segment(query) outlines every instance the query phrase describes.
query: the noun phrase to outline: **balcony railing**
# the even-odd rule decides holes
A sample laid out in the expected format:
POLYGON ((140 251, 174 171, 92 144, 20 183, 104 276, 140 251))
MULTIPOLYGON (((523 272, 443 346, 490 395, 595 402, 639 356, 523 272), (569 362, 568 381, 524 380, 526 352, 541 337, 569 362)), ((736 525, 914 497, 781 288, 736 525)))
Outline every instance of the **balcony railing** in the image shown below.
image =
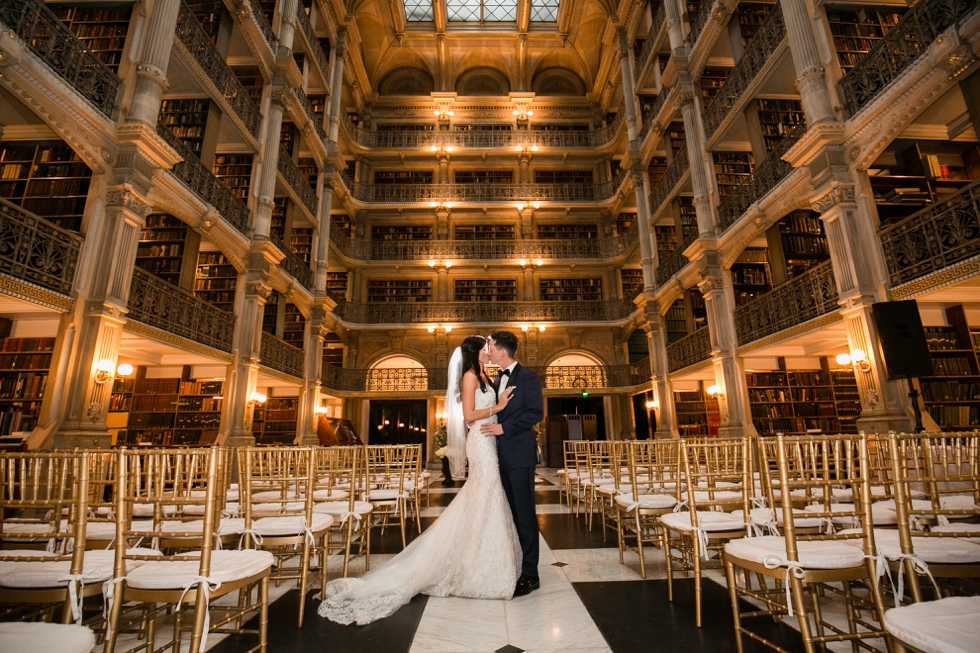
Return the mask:
POLYGON ((270 47, 275 53, 275 45, 277 40, 268 18, 257 1, 253 0, 249 0, 249 4, 252 14, 261 33, 270 47))
POLYGON ((834 312, 838 309, 838 294, 831 262, 826 261, 803 274, 736 308, 734 317, 738 342, 743 345, 806 322, 817 317, 834 312))
POLYGON ((235 316, 217 308, 178 288, 138 268, 132 270, 132 279, 128 304, 128 318, 218 350, 231 353, 235 326, 235 316))
POLYGON ((470 303, 462 302, 420 302, 359 303, 341 302, 335 309, 336 315, 348 323, 367 325, 457 323, 496 324, 503 322, 543 322, 554 323, 577 322, 610 322, 628 318, 635 307, 632 302, 621 299, 601 301, 539 301, 470 303))
POLYGON ((313 218, 317 220, 318 199, 315 193, 302 173, 286 151, 281 146, 277 163, 277 170, 288 186, 292 189, 313 218))
POLYGON ((638 228, 634 225, 621 235, 609 239, 539 240, 524 239, 506 240, 434 240, 414 241, 410 240, 378 241, 354 240, 336 230, 331 232, 331 238, 345 256, 358 260, 384 260, 403 261, 458 260, 547 259, 552 260, 616 258, 632 250, 637 240, 638 228))
POLYGON ((78 235, 60 228, 5 200, 0 198, 0 272, 20 280, 35 284, 64 295, 70 295, 75 278, 82 239, 78 235))
POLYGON ((647 117, 643 122, 638 135, 638 139, 641 144, 644 142, 652 127, 654 121, 657 117, 666 101, 674 90, 671 86, 670 88, 661 88, 647 117))
POLYGON ((621 170, 613 180, 599 183, 538 183, 516 184, 512 183, 432 184, 375 184, 355 182, 344 171, 338 175, 353 198, 363 203, 410 204, 437 202, 470 203, 503 203, 524 202, 591 203, 607 201, 615 197, 628 174, 628 170, 621 170))
POLYGON ((634 79, 637 81, 653 51, 656 39, 666 19, 664 2, 657 2, 655 9, 653 10, 651 26, 646 38, 644 45, 639 54, 634 60, 634 79))
POLYGON ((285 243, 275 235, 271 235, 270 238, 275 245, 285 254, 285 257, 279 264, 282 270, 292 277, 301 285, 305 288, 311 291, 313 290, 314 279, 312 270, 302 258, 285 245, 285 243))
POLYGON ((657 183, 651 191, 649 208, 652 216, 656 216, 660 208, 683 177, 689 170, 689 159, 686 144, 684 148, 679 149, 663 176, 657 183))
MULTIPOLYGON (((257 139, 261 120, 260 112, 234 73, 219 52, 187 4, 182 1, 179 13, 175 37, 194 59, 224 98, 250 134, 257 139)), ((256 13, 262 13, 259 8, 256 13)))
POLYGON ((0 22, 28 45, 38 57, 67 83, 74 88, 103 114, 111 118, 121 80, 117 75, 90 50, 83 43, 41 0, 0 0, 0 22))
POLYGON ((969 0, 919 0, 886 35, 875 44, 838 82, 838 87, 846 109, 852 117, 870 103, 896 78, 919 58, 938 36, 953 25, 958 25, 980 9, 980 3, 969 0))
POLYGON ((302 379, 304 375, 304 366, 305 354, 303 350, 296 347, 271 334, 264 332, 261 335, 260 354, 261 364, 271 369, 302 379))
POLYGON ((711 352, 710 335, 708 327, 703 327, 666 347, 669 372, 674 372, 709 359, 711 352))
POLYGON ((203 201, 213 206, 221 216, 243 235, 247 235, 250 227, 250 214, 247 205, 230 189, 221 182, 180 139, 165 125, 157 124, 157 132, 165 141, 183 157, 183 161, 174 165, 172 173, 203 201))
POLYGON ((896 286, 944 269, 954 264, 977 256, 980 252, 980 181, 973 183, 947 198, 880 230, 879 235, 883 248, 892 286, 896 286))
POLYGON ((318 135, 322 139, 326 139, 327 135, 322 123, 322 118, 318 118, 314 109, 306 93, 300 88, 294 88, 294 93, 298 100, 304 112, 313 125, 318 135))
POLYGON ((770 10, 765 23, 760 27, 744 53, 726 79, 724 84, 712 101, 705 109, 704 124, 707 137, 710 138, 732 110, 777 49, 787 36, 780 6, 777 2, 770 10))
MULTIPOLYGON (((447 384, 447 372, 445 368, 407 368, 359 369, 341 368, 325 365, 321 374, 321 382, 325 389, 338 392, 445 392, 447 384)), ((569 366, 531 367, 540 377, 544 388, 554 390, 566 389, 577 390, 633 387, 642 385, 650 380, 649 358, 628 365, 608 366, 569 366)))
POLYGON ((712 9, 714 5, 714 0, 702 0, 700 11, 690 26, 690 31, 688 35, 689 42, 692 48, 697 42, 700 35, 712 14, 712 9))
POLYGON ((317 37, 309 16, 303 6, 303 3, 297 3, 297 18, 311 56, 319 70, 325 86, 329 83, 329 65, 328 60, 317 37))
POLYGON ((683 253, 698 237, 698 232, 692 232, 681 242, 672 253, 660 261, 656 269, 656 283, 658 288, 663 286, 667 282, 689 262, 687 258, 683 253))
POLYGON ((522 146, 552 149, 601 148, 611 143, 619 133, 623 121, 619 112, 609 125, 592 131, 546 131, 542 130, 518 131, 437 131, 397 130, 373 131, 363 129, 344 119, 342 123, 350 138, 363 147, 400 150, 453 147, 459 149, 504 149, 522 146))
POLYGON ((736 223, 752 204, 766 195, 788 176, 795 168, 781 157, 793 146, 806 131, 806 123, 800 123, 793 128, 776 146, 759 166, 722 200, 718 208, 719 229, 722 233, 736 223))

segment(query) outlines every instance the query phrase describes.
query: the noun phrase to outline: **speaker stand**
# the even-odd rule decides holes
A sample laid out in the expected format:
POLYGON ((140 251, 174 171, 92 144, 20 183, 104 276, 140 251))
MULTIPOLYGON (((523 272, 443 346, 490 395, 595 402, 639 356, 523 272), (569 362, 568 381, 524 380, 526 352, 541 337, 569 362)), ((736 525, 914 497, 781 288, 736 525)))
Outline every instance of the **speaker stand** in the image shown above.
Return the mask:
POLYGON ((925 431, 925 430, 922 420, 922 416, 918 401, 919 394, 920 394, 913 384, 913 378, 911 374, 906 376, 910 390, 908 394, 911 401, 915 420, 915 433, 920 433, 925 431))

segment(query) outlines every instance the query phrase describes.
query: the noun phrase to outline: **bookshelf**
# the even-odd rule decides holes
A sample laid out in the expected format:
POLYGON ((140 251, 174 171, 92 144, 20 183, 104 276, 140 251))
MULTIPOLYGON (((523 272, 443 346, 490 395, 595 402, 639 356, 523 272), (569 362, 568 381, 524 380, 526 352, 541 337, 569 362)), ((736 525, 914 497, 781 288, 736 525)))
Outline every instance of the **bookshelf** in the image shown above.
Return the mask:
POLYGON ((538 224, 536 228, 538 239, 547 240, 572 239, 594 239, 598 237, 598 228, 597 224, 562 224, 558 225, 546 224, 538 224))
POLYGON ((560 131, 564 132, 575 131, 589 131, 589 126, 585 124, 571 124, 549 123, 535 123, 529 128, 533 131, 560 131))
POLYGON ((677 241, 676 228, 673 226, 665 226, 655 225, 654 230, 656 246, 657 246, 658 260, 661 261, 670 256, 676 249, 678 245, 677 241))
POLYGON ((324 366, 330 366, 339 368, 343 368, 344 356, 344 348, 341 340, 336 334, 331 332, 325 336, 324 345, 322 352, 322 362, 324 366))
POLYGON ((372 225, 371 232, 371 240, 376 241, 409 240, 432 240, 432 225, 372 225))
POLYGON ((60 227, 74 231, 80 230, 91 177, 91 170, 71 148, 62 142, 9 142, 0 144, 0 196, 60 227))
POLYGON ((677 196, 677 202, 679 213, 679 219, 681 230, 681 243, 698 234, 698 227, 696 209, 693 203, 693 196, 677 196))
POLYGON ((175 286, 179 286, 187 234, 187 225, 178 218, 168 214, 151 214, 146 218, 144 227, 141 232, 135 263, 140 268, 175 286))
POLYGON ((769 12, 775 3, 761 3, 757 2, 749 3, 744 3, 740 2, 737 9, 736 14, 743 49, 747 47, 760 27, 765 23, 769 12))
MULTIPOLYGON (((454 131, 485 131, 496 132, 513 131, 513 126, 509 124, 461 124, 454 125, 454 131)), ((435 127, 432 125, 419 125, 414 128, 431 130, 435 127)))
POLYGON ((301 157, 297 159, 297 167, 301 175, 305 178, 311 189, 316 191, 319 173, 319 169, 317 165, 316 159, 308 157, 301 157))
POLYGON ((732 278, 736 305, 740 305, 772 289, 772 282, 767 255, 767 248, 746 248, 739 256, 736 261, 731 267, 732 278))
POLYGON ((454 183, 463 184, 476 184, 513 183, 513 170, 460 170, 453 173, 453 177, 454 183))
POLYGON ((757 104, 757 113, 767 152, 771 150, 798 124, 805 124, 806 120, 800 100, 788 100, 758 99, 757 104))
POLYGON ((368 281, 368 303, 405 302, 428 302, 432 300, 432 280, 378 279, 368 281))
POLYGON ((212 444, 217 437, 220 424, 223 401, 223 380, 186 380, 179 378, 165 378, 155 379, 139 378, 134 380, 121 379, 115 382, 110 400, 110 416, 116 412, 121 425, 122 412, 126 414, 125 431, 118 433, 116 444, 130 446, 188 446, 212 444))
POLYGON ((294 124, 286 120, 282 120, 280 132, 280 145, 285 152, 292 157, 296 140, 296 128, 294 124))
POLYGON ((678 152, 687 147, 684 123, 680 121, 676 121, 671 123, 667 131, 667 136, 672 152, 678 152))
POLYGON ((188 7, 198 20, 213 43, 217 44, 218 37, 224 11, 223 3, 219 0, 204 0, 202 1, 192 2, 188 3, 188 7))
POLYGON ((724 197, 731 193, 737 187, 746 181, 751 174, 754 166, 754 158, 751 152, 713 152, 714 166, 719 194, 724 197))
POLYGON ((344 271, 340 272, 328 272, 327 275, 326 285, 327 289, 331 291, 333 295, 342 300, 346 300, 347 296, 348 278, 348 272, 344 271))
POLYGON ((279 300, 280 296, 277 291, 272 291, 264 306, 263 321, 262 330, 273 335, 278 335, 279 311, 279 300))
MULTIPOLYGON (((18 433, 30 431, 36 427, 46 385, 56 338, 16 338, 4 337, 0 343, 0 436, 5 437, 18 433)), ((3 320, 3 330, 9 334, 11 324, 9 320, 3 320)))
POLYGON ((622 268, 620 272, 622 292, 622 297, 633 297, 643 289, 643 278, 642 269, 636 268, 622 268))
POLYGON ((827 17, 842 71, 845 73, 855 66, 870 50, 902 17, 901 13, 875 11, 868 9, 862 9, 858 11, 851 11, 827 9, 827 17))
POLYGON ((293 227, 291 230, 289 248, 310 267, 311 262, 314 232, 313 228, 301 228, 293 227))
POLYGON ((411 170, 403 170, 401 171, 374 171, 374 184, 433 184, 433 171, 411 170))
POLYGON ((297 430, 298 412, 299 402, 298 398, 279 398, 269 397, 264 405, 255 406, 253 413, 252 431, 257 444, 269 445, 276 444, 290 444, 295 441, 297 430))
POLYGON ((250 99, 258 106, 261 101, 264 81, 260 69, 255 66, 231 66, 232 71, 245 90, 250 99))
POLYGON ((282 339, 286 342, 300 349, 304 349, 305 343, 305 336, 304 338, 306 319, 294 303, 286 303, 284 309, 284 322, 282 339))
POLYGON ((702 97, 706 104, 716 95, 724 85, 730 70, 726 68, 705 68, 699 81, 702 97))
POLYGON ((944 310, 946 319, 950 326, 925 326, 927 344, 932 360, 934 376, 919 378, 924 407, 943 430, 973 429, 980 423, 980 371, 977 354, 980 349, 980 331, 971 329, 967 322, 962 305, 953 305, 944 310))
POLYGON ((212 173, 219 179, 241 199, 247 201, 249 191, 253 159, 253 154, 216 154, 212 173))
POLYGON ((683 297, 674 301, 665 313, 664 318, 668 344, 675 342, 688 335, 688 325, 687 314, 683 297))
POLYGON ((201 99, 190 99, 164 100, 161 104, 159 119, 160 123, 166 125, 183 144, 200 157, 203 145, 210 107, 210 99, 201 99))
POLYGON ((352 234, 352 223, 349 216, 345 214, 335 214, 331 216, 333 229, 335 228, 348 238, 350 238, 352 234))
POLYGON ((637 214, 624 212, 617 215, 615 221, 615 235, 621 235, 630 229, 637 220, 637 214))
POLYGON ((228 312, 234 312, 235 295, 237 288, 238 272, 225 255, 219 252, 199 252, 195 279, 194 292, 199 299, 228 312))
POLYGON ((517 279, 454 279, 454 302, 508 302, 517 301, 517 279))
POLYGON ((788 435, 803 435, 809 430, 818 430, 823 433, 857 433, 856 420, 860 413, 860 404, 855 377, 852 369, 830 369, 826 358, 821 358, 821 369, 807 370, 785 370, 785 359, 779 358, 780 370, 765 372, 746 373, 753 424, 760 435, 774 435, 779 432, 788 435))
POLYGON ((667 170, 668 166, 666 157, 652 156, 648 170, 649 181, 652 188, 663 178, 663 177, 667 170))
POLYGON ((678 430, 681 437, 717 437, 720 425, 720 413, 717 399, 706 395, 702 389, 695 391, 688 391, 674 392, 675 412, 678 430))
POLYGON ((271 217, 270 234, 280 240, 284 240, 287 218, 287 208, 288 198, 284 197, 276 197, 274 200, 271 217))
POLYGON ((597 301, 602 300, 602 278, 553 278, 540 280, 540 292, 542 301, 597 301))
POLYGON ((778 225, 788 278, 794 278, 812 267, 829 259, 829 250, 822 222, 816 213, 806 210, 800 210, 789 214, 779 221, 778 225))
POLYGON ((515 240, 515 228, 513 224, 463 224, 454 226, 453 233, 455 240, 515 240))
POLYGON ((567 184, 593 184, 593 170, 534 170, 534 183, 567 184))
POLYGON ((122 57, 132 12, 132 4, 110 7, 73 6, 50 4, 49 7, 55 14, 78 38, 83 44, 115 73, 117 73, 122 57))

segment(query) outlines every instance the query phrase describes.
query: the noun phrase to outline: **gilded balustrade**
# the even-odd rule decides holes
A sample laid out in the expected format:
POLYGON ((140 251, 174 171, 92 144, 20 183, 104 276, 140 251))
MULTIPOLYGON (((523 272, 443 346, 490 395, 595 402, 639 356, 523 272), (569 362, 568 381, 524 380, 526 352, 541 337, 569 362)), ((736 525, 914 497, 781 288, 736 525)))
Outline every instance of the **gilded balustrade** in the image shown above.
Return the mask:
POLYGON ((0 199, 0 272, 16 279, 35 284, 64 295, 71 295, 77 269, 78 260, 83 239, 78 235, 63 229, 15 205, 4 199, 0 199))
POLYGON ((318 135, 322 139, 326 139, 327 135, 322 123, 322 117, 318 117, 313 106, 308 97, 302 88, 296 87, 293 91, 302 109, 314 127, 318 135))
POLYGON ((743 345, 803 323, 820 316, 834 312, 838 309, 838 293, 831 262, 827 261, 736 308, 734 316, 738 342, 743 345))
POLYGON ((692 49, 695 45, 700 35, 711 16, 714 4, 714 0, 702 0, 701 7, 696 17, 690 25, 690 30, 688 36, 688 41, 692 49))
POLYGON ((687 265, 688 259, 683 253, 698 237, 698 232, 692 232, 679 243, 673 252, 659 261, 658 265, 655 272, 657 288, 660 288, 676 274, 687 265))
POLYGON ((338 317, 346 322, 359 325, 459 323, 488 324, 498 324, 504 322, 612 322, 629 318, 635 307, 630 300, 617 299, 601 301, 536 301, 471 303, 463 302, 404 302, 366 303, 340 302, 334 311, 338 317))
POLYGON ((651 190, 649 204, 651 216, 656 216, 660 208, 683 177, 689 170, 689 159, 686 145, 678 150, 663 176, 651 190))
POLYGON ((305 355, 304 351, 267 332, 263 332, 261 337, 260 350, 261 364, 267 367, 297 378, 304 378, 304 365, 305 355))
POLYGON ((667 88, 662 87, 660 91, 656 97, 648 115, 643 121, 638 136, 638 141, 642 144, 651 130, 653 124, 667 100, 673 91, 673 87, 667 88))
POLYGON ((268 18, 257 1, 253 0, 248 0, 252 15, 259 29, 271 49, 275 52, 277 40, 268 18))
POLYGON ((708 327, 703 327, 666 347, 669 372, 674 372, 706 360, 711 356, 710 334, 708 327))

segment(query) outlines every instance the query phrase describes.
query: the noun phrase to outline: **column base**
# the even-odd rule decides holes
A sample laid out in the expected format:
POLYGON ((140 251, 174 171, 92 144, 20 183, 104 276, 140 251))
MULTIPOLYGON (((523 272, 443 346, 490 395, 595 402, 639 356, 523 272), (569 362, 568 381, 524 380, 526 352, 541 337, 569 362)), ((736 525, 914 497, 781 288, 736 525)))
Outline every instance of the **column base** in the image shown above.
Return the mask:
POLYGON ((914 423, 907 415, 903 414, 894 414, 874 415, 866 417, 859 417, 856 421, 858 432, 862 431, 869 434, 877 433, 882 434, 886 434, 890 431, 905 432, 911 432, 914 428, 914 423))
POLYGON ((675 433, 669 429, 657 429, 654 433, 654 439, 660 440, 661 439, 679 439, 679 434, 675 433))
POLYGON ((727 426, 720 426, 718 436, 719 439, 734 438, 741 438, 747 435, 745 427, 741 425, 729 425, 727 426))
POLYGON ((69 426, 58 430, 50 440, 42 445, 45 449, 49 445, 51 449, 109 449, 112 444, 112 437, 106 429, 78 427, 69 426))
POLYGON ((316 433, 305 433, 301 435, 299 443, 300 446, 319 446, 320 442, 318 437, 316 433))
POLYGON ((255 437, 250 434, 233 434, 228 437, 225 443, 225 447, 247 447, 254 446, 256 443, 255 437))

